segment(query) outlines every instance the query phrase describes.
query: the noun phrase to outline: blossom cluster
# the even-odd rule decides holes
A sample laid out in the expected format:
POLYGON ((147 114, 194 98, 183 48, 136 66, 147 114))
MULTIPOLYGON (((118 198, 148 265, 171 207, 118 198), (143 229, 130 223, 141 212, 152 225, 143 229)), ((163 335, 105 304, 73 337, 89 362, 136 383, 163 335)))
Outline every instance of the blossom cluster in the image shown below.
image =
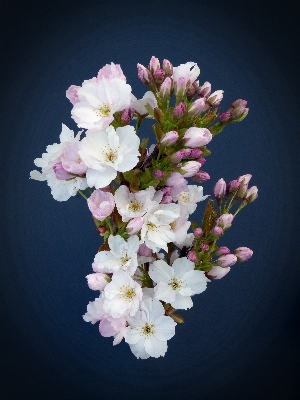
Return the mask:
POLYGON ((241 99, 234 101, 226 112, 219 113, 223 90, 212 91, 209 81, 200 85, 198 79, 201 70, 195 62, 188 62, 175 67, 166 59, 162 64, 153 55, 147 68, 138 63, 137 76, 148 88, 141 100, 135 97, 120 66, 112 63, 101 68, 96 77, 84 81, 81 86, 71 85, 65 94, 73 106, 71 114, 78 127, 83 129, 76 134, 63 123, 59 143, 47 146, 45 153, 34 161, 41 171, 35 170, 29 175, 32 179, 46 181, 55 200, 64 202, 78 193, 85 199, 99 235, 103 236, 103 242, 94 258, 91 273, 86 277, 89 288, 100 293, 89 305, 82 319, 93 324, 99 323, 100 335, 113 338, 113 345, 119 344, 124 338, 136 358, 163 357, 167 350, 167 341, 174 336, 176 325, 185 321, 176 311, 193 307, 192 297, 205 291, 209 281, 224 277, 236 262, 246 262, 254 253, 248 247, 239 247, 232 252, 225 246, 217 247, 217 242, 232 224, 238 212, 257 198, 257 186, 248 187, 251 174, 242 175, 227 184, 222 177, 213 188, 213 198, 208 199, 201 224, 189 219, 200 203, 210 196, 203 194, 203 187, 198 185, 210 179, 209 174, 201 169, 211 152, 206 147, 216 134, 220 133, 226 125, 243 120, 248 113, 247 102, 241 99), (145 118, 153 119, 156 142, 147 148, 148 139, 139 140, 138 130, 145 118), (236 212, 229 212, 235 206, 236 212))

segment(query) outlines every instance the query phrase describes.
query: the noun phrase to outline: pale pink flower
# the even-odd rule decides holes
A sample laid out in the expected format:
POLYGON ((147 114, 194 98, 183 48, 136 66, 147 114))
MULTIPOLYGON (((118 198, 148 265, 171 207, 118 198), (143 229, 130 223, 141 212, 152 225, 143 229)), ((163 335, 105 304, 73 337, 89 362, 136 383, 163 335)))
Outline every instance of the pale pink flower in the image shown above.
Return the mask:
POLYGON ((197 207, 197 203, 206 199, 210 195, 203 196, 203 188, 202 186, 192 185, 188 185, 187 190, 180 192, 178 196, 172 197, 176 200, 184 206, 185 206, 189 214, 191 214, 195 211, 197 207))
POLYGON ((126 321, 125 317, 115 318, 114 318, 107 314, 104 315, 106 316, 102 318, 99 325, 99 330, 100 334, 104 337, 109 337, 114 336, 113 346, 114 345, 116 345, 120 343, 124 336, 125 329, 127 324, 126 325, 126 321))
POLYGON ((145 93, 142 99, 138 100, 132 101, 131 106, 132 107, 139 113, 137 114, 144 115, 149 113, 145 107, 147 104, 153 109, 157 107, 157 101, 154 95, 151 91, 149 91, 145 93))
POLYGON ((126 227, 126 232, 131 235, 132 235, 140 231, 144 223, 144 221, 143 217, 137 217, 130 220, 126 227))
POLYGON ((81 159, 78 153, 79 147, 79 141, 72 141, 64 148, 63 153, 61 157, 62 165, 65 170, 74 174, 81 175, 85 174, 87 170, 87 167, 81 159))
POLYGON ((102 78, 106 78, 107 80, 111 80, 117 78, 118 78, 126 82, 126 78, 119 64, 115 64, 112 62, 111 64, 107 64, 102 68, 100 69, 98 73, 97 78, 98 81, 102 79, 102 78))
POLYGON ((88 197, 87 203, 90 210, 94 218, 95 218, 100 221, 102 221, 106 218, 111 214, 113 210, 115 205, 114 198, 112 194, 108 192, 105 192, 99 189, 96 190, 95 189, 89 198, 88 197))

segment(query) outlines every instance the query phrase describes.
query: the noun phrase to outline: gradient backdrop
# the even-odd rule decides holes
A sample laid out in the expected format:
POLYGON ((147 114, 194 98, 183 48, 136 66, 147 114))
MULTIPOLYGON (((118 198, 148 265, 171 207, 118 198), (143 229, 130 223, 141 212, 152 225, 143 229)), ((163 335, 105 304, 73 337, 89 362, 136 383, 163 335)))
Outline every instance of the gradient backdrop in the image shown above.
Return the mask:
MULTIPOLYGON (((296 399, 299 388, 300 325, 299 320, 299 199, 299 8, 290 2, 283 6, 270 1, 148 1, 21 1, 11 0, 2 2, 1 121, 1 221, 3 225, 1 240, 1 398, 6 399, 76 400, 115 399, 198 399, 209 400, 296 399), (88 289, 85 277, 91 270, 91 264, 100 242, 84 200, 79 195, 63 203, 54 201, 46 184, 28 179, 35 158, 41 156, 47 145, 58 141, 62 122, 73 129, 77 129, 70 115, 71 105, 65 97, 66 89, 96 75, 100 68, 110 62, 120 63, 135 95, 140 98, 147 89, 137 78, 136 63, 147 65, 152 55, 170 59, 175 66, 188 61, 197 62, 201 69, 200 82, 211 81, 213 90, 224 89, 223 112, 237 97, 249 100, 250 114, 242 123, 229 126, 208 147, 213 151, 204 168, 212 177, 204 186, 204 194, 210 194, 214 184, 221 177, 228 181, 248 172, 253 175, 251 183, 259 187, 259 199, 242 211, 221 243, 232 249, 246 245, 255 251, 249 263, 236 264, 224 279, 210 283, 205 293, 194 297, 194 308, 181 312, 187 323, 178 326, 164 358, 137 361, 125 342, 113 348, 111 339, 101 338, 97 327, 82 321, 87 303, 96 297, 96 293, 88 289)), ((201 219, 204 204, 200 204, 192 219, 201 219)), ((149 123, 140 131, 144 137, 151 133, 149 123)))

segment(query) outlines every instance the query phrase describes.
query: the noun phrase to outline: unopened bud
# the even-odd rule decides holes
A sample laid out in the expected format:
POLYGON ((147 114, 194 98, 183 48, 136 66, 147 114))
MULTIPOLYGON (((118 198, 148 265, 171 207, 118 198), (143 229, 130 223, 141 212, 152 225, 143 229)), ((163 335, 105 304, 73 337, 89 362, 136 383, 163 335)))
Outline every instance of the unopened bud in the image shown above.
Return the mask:
POLYGON ((188 100, 190 100, 194 97, 196 93, 196 89, 195 89, 194 85, 189 85, 186 90, 186 95, 188 100))
POLYGON ((179 137, 178 132, 174 131, 168 131, 162 138, 160 143, 167 142, 168 145, 170 145, 174 143, 178 140, 179 137))
POLYGON ((189 155, 189 158, 194 159, 199 159, 198 162, 200 162, 202 164, 206 161, 202 162, 200 160, 200 158, 203 152, 201 152, 203 151, 197 148, 192 148, 189 155))
POLYGON ((228 197, 233 193, 235 193, 238 189, 240 185, 240 182, 237 180, 232 180, 234 181, 230 181, 226 188, 226 196, 228 197))
POLYGON ((234 216, 231 214, 222 214, 216 221, 216 225, 222 227, 220 228, 226 229, 230 227, 232 223, 234 216))
POLYGON ((215 265, 217 265, 221 267, 230 267, 236 263, 237 261, 237 257, 233 254, 228 254, 226 255, 221 256, 215 261, 215 265))
POLYGON ((151 80, 151 74, 149 70, 142 65, 141 64, 137 64, 138 72, 138 77, 143 83, 148 84, 151 80))
POLYGON ((137 217, 130 220, 126 227, 126 232, 130 235, 132 235, 138 232, 142 228, 144 221, 143 217, 137 217))
POLYGON ((165 74, 163 70, 161 69, 157 69, 154 73, 154 80, 157 85, 161 85, 164 79, 165 74))
POLYGON ((193 250, 191 250, 188 254, 188 259, 193 262, 195 262, 197 260, 197 256, 195 251, 193 250))
POLYGON ((202 251, 207 251, 209 249, 209 245, 205 243, 202 243, 201 245, 202 251))
POLYGON ((200 112, 204 110, 205 106, 205 102, 204 98, 200 98, 193 102, 193 103, 190 108, 188 112, 188 115, 191 116, 195 116, 199 114, 200 112))
POLYGON ((237 198, 241 199, 242 197, 243 199, 246 194, 248 187, 248 183, 244 184, 241 184, 237 192, 237 198))
POLYGON ((222 99, 223 99, 223 95, 224 91, 222 90, 218 90, 214 92, 207 98, 207 101, 211 107, 219 105, 222 99))
POLYGON ((129 124, 132 119, 134 115, 135 110, 134 109, 129 107, 130 108, 125 109, 122 114, 121 116, 121 120, 125 122, 127 124, 129 124))
POLYGON ((223 112, 225 113, 222 113, 219 115, 219 119, 222 124, 223 124, 229 121, 231 117, 231 114, 228 112, 223 112))
POLYGON ((186 81, 184 77, 180 77, 176 83, 175 86, 175 95, 178 96, 183 96, 186 90, 186 81))
POLYGON ((216 256, 220 256, 230 254, 230 250, 229 248, 225 246, 222 246, 218 248, 214 253, 216 256))
POLYGON ((258 196, 258 188, 255 186, 253 186, 249 189, 248 189, 244 200, 248 203, 250 203, 254 201, 258 196))
POLYGON ((234 251, 235 256, 236 254, 237 259, 239 262, 243 262, 247 261, 252 257, 253 253, 254 252, 250 249, 246 247, 240 247, 235 250, 234 251))
POLYGON ((186 104, 184 102, 180 102, 177 107, 176 106, 173 112, 173 116, 175 119, 179 119, 185 114, 186 110, 186 104))
POLYGON ((238 182, 245 184, 246 183, 247 185, 252 177, 252 175, 250 174, 246 174, 241 176, 240 176, 237 178, 238 182))
POLYGON ((159 58, 157 58, 153 56, 152 56, 150 60, 150 62, 148 68, 153 74, 156 70, 160 69, 160 63, 158 59, 159 58))
POLYGON ((211 91, 211 84, 209 82, 205 82, 199 89, 198 91, 199 95, 199 97, 203 97, 206 98, 210 95, 211 91))
POLYGON ((154 177, 158 179, 162 178, 165 174, 163 174, 165 173, 159 170, 154 170, 153 173, 154 177))
POLYGON ((218 204, 224 195, 226 191, 226 183, 223 178, 222 178, 218 180, 216 184, 213 188, 213 192, 214 196, 218 202, 218 204))
POLYGON ((160 90, 160 95, 164 100, 164 98, 168 98, 170 95, 172 87, 172 82, 171 78, 167 77, 163 82, 161 85, 160 90))
POLYGON ((222 236, 223 234, 223 229, 221 227, 217 226, 216 225, 213 229, 213 234, 218 237, 222 236))
POLYGON ((165 73, 165 74, 167 77, 171 77, 173 73, 173 66, 170 62, 169 60, 164 59, 163 62, 163 69, 165 73))
POLYGON ((230 271, 230 267, 220 267, 216 265, 214 265, 211 270, 206 273, 206 276, 210 279, 220 279, 222 278, 230 271))
POLYGON ((188 161, 182 165, 181 170, 183 172, 183 176, 185 177, 189 177, 193 176, 198 172, 201 165, 199 162, 195 161, 188 161))
POLYGON ((208 173, 204 171, 201 171, 201 170, 192 177, 190 178, 193 180, 200 183, 204 182, 210 179, 210 177, 208 173))
POLYGON ((196 228, 194 232, 194 236, 199 237, 201 237, 203 233, 203 232, 202 228, 198 227, 200 228, 196 228))
POLYGON ((154 116, 155 118, 158 122, 159 123, 161 124, 163 120, 164 115, 160 108, 156 107, 154 109, 154 116))

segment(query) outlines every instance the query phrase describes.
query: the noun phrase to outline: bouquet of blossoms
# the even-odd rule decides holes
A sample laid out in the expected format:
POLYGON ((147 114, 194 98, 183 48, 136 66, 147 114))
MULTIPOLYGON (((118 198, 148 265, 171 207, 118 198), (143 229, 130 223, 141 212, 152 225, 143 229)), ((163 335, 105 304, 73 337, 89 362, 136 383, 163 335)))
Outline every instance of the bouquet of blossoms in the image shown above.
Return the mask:
POLYGON ((189 221, 190 216, 197 209, 197 203, 206 200, 209 195, 203 195, 203 188, 197 184, 207 181, 210 177, 201 168, 211 153, 205 146, 230 123, 242 121, 248 114, 247 101, 240 99, 234 101, 226 112, 219 113, 219 106, 223 96, 222 89, 211 93, 211 85, 208 81, 200 85, 197 79, 201 71, 196 63, 190 62, 174 67, 167 59, 161 64, 153 55, 147 68, 138 64, 138 78, 149 88, 141 100, 133 95, 120 66, 113 63, 103 66, 97 76, 83 82, 81 86, 71 85, 65 94, 73 105, 71 114, 78 127, 86 130, 82 138, 83 130, 75 134, 63 124, 59 144, 49 145, 42 157, 34 161, 41 171, 33 170, 29 176, 33 179, 47 182, 55 200, 65 201, 79 193, 86 201, 99 234, 104 239, 95 256, 91 273, 86 276, 90 289, 101 292, 95 301, 89 302, 83 319, 94 324, 98 321, 100 334, 105 337, 114 337, 113 344, 119 344, 124 337, 136 358, 160 357, 166 353, 168 340, 174 336, 176 323, 184 323, 183 317, 176 310, 192 308, 192 296, 202 293, 210 281, 224 277, 235 263, 247 261, 253 253, 248 247, 238 247, 232 254, 226 246, 217 247, 217 241, 231 225, 238 212, 257 198, 257 186, 248 187, 251 174, 242 175, 227 184, 221 177, 213 188, 214 199, 209 198, 204 209, 202 221, 189 221), (138 131, 144 119, 152 119, 156 142, 147 149, 148 139, 139 140, 138 131), (188 177, 196 184, 189 184, 188 177))

